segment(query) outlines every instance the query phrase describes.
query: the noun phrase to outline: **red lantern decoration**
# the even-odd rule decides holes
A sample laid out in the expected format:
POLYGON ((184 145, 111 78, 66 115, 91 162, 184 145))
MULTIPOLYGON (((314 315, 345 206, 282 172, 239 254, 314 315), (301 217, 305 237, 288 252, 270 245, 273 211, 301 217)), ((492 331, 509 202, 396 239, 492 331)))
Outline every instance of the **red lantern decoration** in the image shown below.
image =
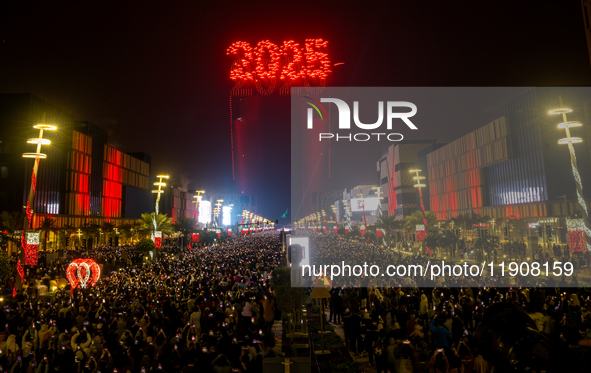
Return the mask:
POLYGON ((25 254, 25 265, 37 265, 38 256, 39 240, 39 233, 35 232, 28 232, 25 240, 24 233, 21 239, 21 243, 25 254))
POLYGON ((162 242, 162 231, 155 231, 155 235, 154 239, 155 247, 157 248, 161 248, 162 242))
POLYGON ((572 230, 567 232, 567 239, 570 252, 582 251, 586 251, 586 243, 585 232, 582 230, 572 230))
POLYGON ((66 269, 66 277, 70 283, 72 290, 78 287, 85 288, 89 284, 93 287, 100 277, 101 272, 100 267, 94 259, 74 259, 66 269))
POLYGON ((383 231, 381 229, 377 229, 379 230, 376 230, 376 235, 378 238, 382 238, 383 236, 383 231))
POLYGON ((192 242, 196 243, 199 242, 199 234, 197 233, 193 233, 192 236, 192 242))
POLYGON ((426 237, 427 235, 426 231, 422 230, 418 230, 420 231, 416 231, 416 240, 419 242, 423 241, 426 237))

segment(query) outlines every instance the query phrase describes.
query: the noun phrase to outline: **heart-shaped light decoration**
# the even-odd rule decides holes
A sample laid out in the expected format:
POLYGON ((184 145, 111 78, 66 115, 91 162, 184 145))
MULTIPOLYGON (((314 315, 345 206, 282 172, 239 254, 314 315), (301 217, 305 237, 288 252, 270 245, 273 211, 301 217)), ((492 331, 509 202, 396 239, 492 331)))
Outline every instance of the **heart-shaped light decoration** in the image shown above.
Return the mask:
POLYGON ((85 288, 90 281, 90 286, 94 286, 100 277, 100 266, 92 259, 74 259, 66 269, 66 276, 71 285, 72 290, 79 286, 85 288))

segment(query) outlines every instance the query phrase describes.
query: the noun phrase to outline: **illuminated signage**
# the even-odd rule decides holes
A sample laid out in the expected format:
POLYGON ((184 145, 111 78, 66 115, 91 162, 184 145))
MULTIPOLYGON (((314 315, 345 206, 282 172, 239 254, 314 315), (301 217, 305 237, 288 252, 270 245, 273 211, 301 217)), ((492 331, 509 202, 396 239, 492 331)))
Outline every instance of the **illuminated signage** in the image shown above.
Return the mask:
POLYGON ((222 209, 222 224, 225 225, 231 225, 231 208, 228 206, 223 206, 222 209))
POLYGON ((202 223, 207 224, 211 222, 211 212, 212 214, 211 206, 211 202, 209 201, 201 201, 199 204, 199 212, 198 217, 199 223, 202 223))
POLYGON ((267 40, 258 42, 254 48, 248 42, 240 41, 234 42, 227 50, 227 54, 233 59, 229 77, 235 84, 233 89, 250 88, 256 88, 261 95, 269 95, 278 87, 287 94, 291 85, 324 86, 326 79, 331 72, 331 65, 327 51, 328 42, 321 39, 306 39, 303 47, 293 40, 285 41, 279 46, 267 40))
POLYGON ((373 211, 378 209, 380 205, 380 201, 378 197, 371 197, 367 198, 351 198, 351 211, 355 212, 368 211, 373 211))

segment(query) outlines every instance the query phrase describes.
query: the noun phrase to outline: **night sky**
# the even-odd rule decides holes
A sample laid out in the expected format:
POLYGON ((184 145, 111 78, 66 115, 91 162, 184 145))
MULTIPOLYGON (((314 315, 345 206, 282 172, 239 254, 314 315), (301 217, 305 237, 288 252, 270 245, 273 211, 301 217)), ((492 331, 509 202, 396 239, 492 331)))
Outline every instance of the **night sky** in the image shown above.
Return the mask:
MULTIPOLYGON (((0 6, 0 93, 32 93, 72 113, 77 120, 88 120, 108 130, 111 144, 125 151, 142 151, 152 155, 153 173, 169 173, 180 186, 195 188, 200 185, 207 191, 231 192, 230 123, 229 117, 230 63, 225 51, 232 42, 240 40, 256 43, 268 39, 278 45, 291 38, 302 44, 306 38, 323 38, 329 41, 330 61, 346 63, 335 67, 330 86, 578 86, 591 84, 591 73, 580 1, 546 1, 436 2, 407 0, 375 2, 260 2, 252 1, 230 2, 181 1, 169 2, 131 1, 74 2, 4 1, 0 6)), ((279 218, 289 204, 289 192, 285 203, 266 204, 259 195, 260 214, 271 219, 279 218)), ((459 123, 450 135, 458 136, 475 129, 476 125, 459 123)), ((289 136, 290 127, 274 126, 278 136, 289 136)), ((277 189, 290 189, 290 180, 277 180, 277 189)))

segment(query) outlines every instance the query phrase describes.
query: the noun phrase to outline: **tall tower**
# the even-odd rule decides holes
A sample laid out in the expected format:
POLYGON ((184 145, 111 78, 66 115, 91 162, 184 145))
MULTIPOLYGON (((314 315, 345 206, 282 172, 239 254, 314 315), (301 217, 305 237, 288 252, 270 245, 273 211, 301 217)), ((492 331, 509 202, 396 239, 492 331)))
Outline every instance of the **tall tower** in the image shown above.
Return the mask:
MULTIPOLYGON (((289 136, 278 136, 279 128, 282 134, 289 133, 290 121, 290 96, 292 87, 300 87, 304 90, 318 89, 325 86, 327 77, 331 72, 327 50, 328 42, 321 39, 306 39, 303 46, 293 40, 284 41, 282 45, 277 45, 267 40, 259 42, 254 48, 247 42, 240 41, 232 44, 227 51, 232 60, 230 71, 230 79, 235 83, 230 92, 229 99, 231 139, 230 144, 232 164, 232 175, 237 193, 258 195, 260 199, 259 207, 266 215, 269 206, 282 201, 287 205, 289 200, 290 140, 289 136), (285 181, 283 191, 275 187, 280 180, 285 181)), ((288 206, 273 206, 282 209, 288 206)))

